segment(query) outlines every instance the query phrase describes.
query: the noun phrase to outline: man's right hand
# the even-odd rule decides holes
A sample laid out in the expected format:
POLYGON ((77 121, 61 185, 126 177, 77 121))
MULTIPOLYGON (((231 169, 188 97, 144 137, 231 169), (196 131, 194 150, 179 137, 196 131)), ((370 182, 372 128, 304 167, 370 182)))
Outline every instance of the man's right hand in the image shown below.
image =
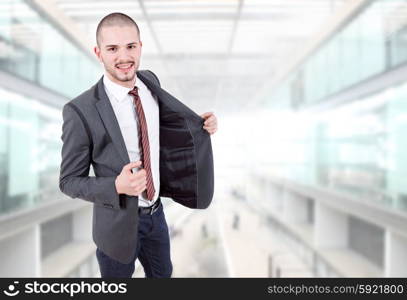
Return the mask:
POLYGON ((115 181, 116 190, 118 194, 125 194, 133 196, 139 196, 146 188, 146 171, 143 169, 141 169, 135 173, 130 172, 132 169, 141 166, 141 161, 136 161, 138 162, 133 162, 128 164, 124 166, 121 172, 117 177, 115 181))

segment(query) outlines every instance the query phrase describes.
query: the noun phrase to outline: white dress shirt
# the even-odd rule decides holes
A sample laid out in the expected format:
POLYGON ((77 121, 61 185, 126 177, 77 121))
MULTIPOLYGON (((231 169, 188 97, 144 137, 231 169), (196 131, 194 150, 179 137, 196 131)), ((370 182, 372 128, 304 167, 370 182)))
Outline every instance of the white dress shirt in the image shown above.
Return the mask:
MULTIPOLYGON (((103 78, 104 87, 112 106, 121 130, 129 157, 131 163, 140 160, 140 155, 138 131, 138 119, 133 102, 134 97, 128 94, 131 89, 122 86, 114 82, 105 74, 103 78)), ((145 190, 139 197, 139 206, 145 207, 150 206, 158 199, 160 183, 159 164, 159 107, 157 101, 143 82, 136 77, 135 81, 141 101, 144 112, 147 125, 150 153, 151 169, 155 192, 153 200, 147 200, 145 190)), ((133 172, 138 170, 134 167, 133 172)))

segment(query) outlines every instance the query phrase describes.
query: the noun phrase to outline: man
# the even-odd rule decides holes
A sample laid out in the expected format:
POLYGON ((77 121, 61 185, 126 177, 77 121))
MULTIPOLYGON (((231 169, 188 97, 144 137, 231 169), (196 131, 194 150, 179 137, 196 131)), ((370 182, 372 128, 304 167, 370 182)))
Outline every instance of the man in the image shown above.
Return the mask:
POLYGON ((106 72, 98 83, 65 105, 63 111, 62 139, 63 143, 59 186, 61 191, 71 197, 93 202, 93 239, 97 246, 96 253, 102 277, 132 277, 135 261, 138 257, 147 277, 171 277, 172 269, 168 228, 159 196, 171 197, 174 201, 191 208, 207 208, 211 202, 213 194, 213 163, 210 136, 217 131, 217 120, 213 113, 205 113, 199 116, 160 87, 159 79, 149 70, 138 70, 142 45, 138 26, 129 16, 119 13, 114 13, 102 18, 96 30, 97 45, 94 50, 106 72), (95 176, 89 176, 90 165, 92 165, 95 176))

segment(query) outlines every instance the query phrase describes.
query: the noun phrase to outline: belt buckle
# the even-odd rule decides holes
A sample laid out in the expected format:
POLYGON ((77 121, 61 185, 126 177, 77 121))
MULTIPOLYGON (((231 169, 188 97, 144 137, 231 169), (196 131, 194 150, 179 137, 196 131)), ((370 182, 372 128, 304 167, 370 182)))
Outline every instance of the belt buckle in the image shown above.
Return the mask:
POLYGON ((154 204, 151 208, 150 215, 151 215, 156 211, 156 207, 154 207, 154 204))
POLYGON ((150 215, 151 215, 158 209, 160 202, 159 204, 158 199, 152 206, 151 208, 150 215))

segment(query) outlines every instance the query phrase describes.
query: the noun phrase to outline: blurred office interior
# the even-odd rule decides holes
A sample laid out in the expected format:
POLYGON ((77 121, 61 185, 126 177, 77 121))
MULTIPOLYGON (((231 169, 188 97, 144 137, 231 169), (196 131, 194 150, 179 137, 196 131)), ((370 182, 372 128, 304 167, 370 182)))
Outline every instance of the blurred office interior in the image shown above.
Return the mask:
MULTIPOLYGON (((163 87, 197 112, 214 111, 219 121, 219 130, 212 138, 215 168, 215 197, 208 210, 190 210, 168 199, 163 199, 171 240, 171 254, 174 267, 173 277, 407 277, 407 24, 407 0, 21 0, 1 0, 0 9, 0 277, 100 277, 92 235, 92 203, 62 195, 58 186, 61 143, 62 108, 65 103, 90 87, 103 75, 103 70, 93 53, 96 25, 102 17, 112 12, 120 11, 133 17, 140 27, 143 46, 140 69, 149 69, 157 74, 163 87)), ((144 277, 142 268, 137 260, 134 277, 144 277)))

